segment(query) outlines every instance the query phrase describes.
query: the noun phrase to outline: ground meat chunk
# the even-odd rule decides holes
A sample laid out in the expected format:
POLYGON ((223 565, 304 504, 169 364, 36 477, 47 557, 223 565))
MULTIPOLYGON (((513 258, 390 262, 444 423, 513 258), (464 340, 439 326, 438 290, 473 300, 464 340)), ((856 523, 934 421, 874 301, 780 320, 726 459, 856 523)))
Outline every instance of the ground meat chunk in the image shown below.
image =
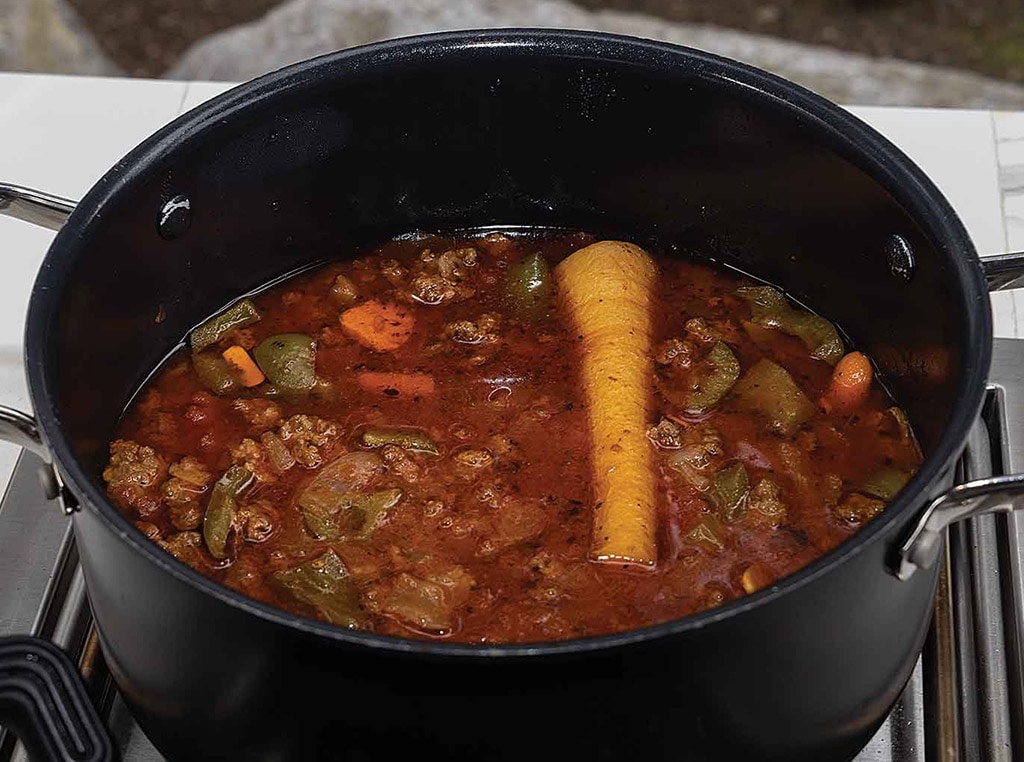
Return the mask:
POLYGON ((414 300, 430 305, 434 305, 457 298, 462 299, 468 298, 474 294, 474 289, 465 284, 467 268, 474 267, 477 263, 477 252, 472 247, 447 251, 438 256, 427 250, 421 253, 419 265, 422 269, 414 278, 411 284, 410 293, 414 300))
POLYGON ((187 531, 171 536, 167 541, 159 541, 160 546, 179 560, 197 570, 201 571, 204 566, 203 540, 201 534, 195 531, 187 531))
POLYGON ((169 467, 170 477, 163 486, 163 497, 169 508, 171 523, 179 530, 195 529, 200 524, 203 514, 201 499, 208 488, 212 478, 203 464, 194 457, 187 456, 169 467))
POLYGON ((444 513, 446 507, 444 501, 437 499, 428 499, 423 505, 423 515, 428 518, 433 518, 439 516, 443 511, 444 513))
POLYGON ((159 489, 167 474, 167 462, 151 448, 129 440, 115 440, 110 446, 111 460, 102 475, 108 486, 108 493, 119 506, 133 508, 144 518, 155 512, 160 506, 160 496, 159 489))
POLYGON ((202 522, 204 515, 204 508, 197 502, 169 508, 168 512, 173 526, 179 530, 186 530, 197 529, 202 522))
POLYGON ((749 494, 747 503, 748 511, 747 516, 752 523, 774 528, 779 526, 786 520, 787 510, 781 499, 779 486, 771 479, 763 478, 749 494))
POLYGON ((231 454, 236 464, 244 466, 259 482, 266 483, 277 482, 278 474, 271 464, 267 451, 261 444, 250 438, 244 438, 236 447, 232 449, 231 454))
POLYGON ((325 460, 327 451, 336 445, 340 435, 339 427, 331 421, 314 416, 299 414, 291 417, 278 428, 278 435, 292 454, 297 462, 308 468, 316 468, 325 460))
MULTIPOLYGON (((167 486, 175 482, 196 488, 202 488, 208 486, 211 479, 211 475, 203 463, 191 456, 186 456, 169 467, 169 472, 172 477, 165 486, 165 494, 167 490, 167 486)), ((173 504, 178 500, 168 500, 173 504)), ((184 501, 191 501, 187 496, 184 501)))
POLYGON ((421 475, 420 467, 410 458, 404 449, 396 445, 385 445, 380 452, 381 456, 389 470, 408 483, 415 483, 421 475))
POLYGON ((475 266, 478 258, 476 250, 472 248, 463 248, 444 252, 437 259, 438 274, 447 281, 454 283, 461 281, 465 278, 465 269, 475 266))
POLYGON ((161 530, 155 524, 144 521, 135 522, 135 527, 149 539, 153 541, 158 541, 161 537, 161 530))
POLYGON ((444 333, 446 337, 458 343, 469 344, 494 343, 499 337, 497 331, 500 326, 500 316, 492 313, 483 313, 476 321, 462 320, 451 322, 445 326, 444 333))
POLYGON ((698 358, 698 352, 693 342, 684 341, 676 337, 663 342, 656 347, 655 360, 659 365, 673 365, 683 368, 689 368, 698 358))
POLYGON ((502 499, 498 511, 493 534, 490 538, 496 547, 504 548, 534 539, 542 533, 547 523, 547 515, 540 500, 511 496, 502 499))
POLYGON ((291 452, 280 437, 274 433, 268 431, 263 434, 260 439, 268 460, 272 468, 278 473, 283 473, 295 465, 296 461, 291 452))
POLYGON ((425 304, 434 305, 450 300, 456 296, 456 291, 453 285, 443 279, 440 275, 424 273, 415 277, 411 285, 411 294, 414 299, 425 304))
POLYGON ((822 478, 821 482, 824 504, 830 507, 836 505, 842 496, 843 486, 843 482, 840 476, 834 473, 826 473, 822 478))
POLYGON ((460 464, 472 468, 483 468, 489 466, 493 463, 494 459, 493 455, 486 449, 468 449, 457 452, 452 456, 455 461, 460 464))
POLYGON ((500 233, 491 233, 484 237, 482 243, 487 252, 496 256, 502 256, 513 250, 516 244, 515 239, 507 235, 500 233))
POLYGON ((271 400, 259 399, 237 399, 232 402, 231 408, 238 413, 257 431, 263 431, 274 427, 281 421, 281 411, 279 406, 271 400))
POLYGON ((401 265, 397 260, 392 259, 388 259, 381 262, 380 269, 381 274, 393 285, 397 286, 403 283, 408 274, 408 270, 401 265))
POLYGON ((859 493, 852 493, 832 509, 836 517, 850 524, 859 525, 869 521, 882 512, 885 506, 883 501, 871 498, 859 493))
POLYGON ((646 434, 656 446, 665 449, 677 449, 683 446, 683 430, 679 425, 668 419, 662 418, 658 424, 649 428, 646 434))
POLYGON ((551 602, 566 597, 571 597, 585 590, 594 572, 589 563, 568 560, 543 549, 529 560, 527 567, 538 582, 532 594, 536 599, 551 602))
POLYGON ((358 298, 359 294, 358 289, 351 279, 342 274, 338 274, 329 292, 330 296, 335 303, 343 307, 352 305, 358 298))
POLYGON ((498 485, 489 482, 485 482, 477 485, 474 491, 476 499, 487 506, 492 509, 497 509, 500 505, 502 497, 502 492, 498 485))
POLYGON ((689 338, 708 344, 717 342, 721 337, 707 322, 704 318, 698 317, 687 320, 684 326, 689 338))
POLYGON ((197 425, 204 425, 216 414, 218 402, 214 396, 205 392, 198 392, 191 397, 190 404, 185 411, 184 418, 191 423, 197 425))
POLYGON ((274 532, 278 518, 276 510, 266 501, 259 501, 239 508, 236 514, 236 525, 245 541, 253 543, 261 543, 268 539, 274 532))
POLYGON ((717 429, 709 425, 697 425, 682 430, 682 445, 668 456, 667 465, 681 476, 683 481, 697 490, 704 491, 710 487, 712 475, 722 463, 725 453, 723 441, 717 429))

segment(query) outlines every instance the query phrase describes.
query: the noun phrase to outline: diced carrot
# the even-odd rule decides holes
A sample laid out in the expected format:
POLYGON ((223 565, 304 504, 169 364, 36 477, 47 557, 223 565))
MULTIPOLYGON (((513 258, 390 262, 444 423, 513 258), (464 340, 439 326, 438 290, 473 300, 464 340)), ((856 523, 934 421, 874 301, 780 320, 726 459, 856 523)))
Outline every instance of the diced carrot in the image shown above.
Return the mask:
POLYGON ((595 561, 653 568, 657 562, 656 473, 646 433, 654 373, 651 354, 652 310, 657 269, 650 255, 635 245, 613 241, 602 241, 577 251, 556 266, 556 279, 570 319, 581 341, 582 385, 589 415, 595 507, 590 556, 595 561))
POLYGON ((383 303, 373 300, 346 310, 341 314, 340 321, 344 330, 363 345, 371 349, 382 352, 395 350, 407 341, 411 335, 415 320, 408 308, 391 303, 383 303))
POLYGON ((358 374, 357 379, 360 387, 368 392, 381 394, 389 397, 400 398, 427 397, 432 395, 435 390, 434 378, 430 374, 412 372, 408 373, 400 372, 374 372, 366 371, 358 374))
POLYGON ((855 412, 868 398, 873 377, 872 366, 867 356, 859 352, 852 352, 845 355, 834 368, 829 388, 821 400, 821 407, 828 413, 836 412, 841 415, 849 415, 855 412))
POLYGON ((264 382, 265 376, 246 350, 242 346, 234 345, 223 351, 222 356, 237 373, 241 384, 245 387, 254 387, 264 382))

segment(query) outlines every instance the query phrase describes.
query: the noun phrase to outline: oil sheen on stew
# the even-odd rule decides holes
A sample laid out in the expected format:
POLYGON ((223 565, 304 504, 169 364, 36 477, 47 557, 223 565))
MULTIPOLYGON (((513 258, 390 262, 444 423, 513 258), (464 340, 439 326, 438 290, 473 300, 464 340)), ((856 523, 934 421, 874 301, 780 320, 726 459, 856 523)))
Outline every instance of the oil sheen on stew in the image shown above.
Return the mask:
POLYGON ((845 346, 832 323, 787 301, 780 292, 729 270, 572 232, 404 238, 349 260, 322 265, 236 303, 197 328, 136 397, 121 421, 104 476, 110 497, 144 534, 197 571, 250 597, 303 616, 383 634, 482 643, 545 641, 617 632, 677 618, 753 592, 802 567, 876 517, 922 460, 905 416, 874 379, 869 358, 845 346))

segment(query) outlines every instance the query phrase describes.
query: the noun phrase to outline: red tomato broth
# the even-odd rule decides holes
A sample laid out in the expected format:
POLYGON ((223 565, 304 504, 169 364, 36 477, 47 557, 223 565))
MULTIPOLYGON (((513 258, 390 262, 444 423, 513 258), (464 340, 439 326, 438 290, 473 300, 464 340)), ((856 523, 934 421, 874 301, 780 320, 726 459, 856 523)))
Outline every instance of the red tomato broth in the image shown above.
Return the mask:
MULTIPOLYGON (((316 375, 327 384, 309 394, 272 397, 281 414, 276 424, 251 423, 232 405, 236 399, 261 400, 260 386, 219 397, 206 390, 193 371, 187 347, 172 356, 148 383, 119 424, 117 438, 153 448, 154 478, 140 490, 108 478, 111 498, 137 525, 202 573, 242 593, 303 616, 325 619, 322 610, 293 596, 272 580, 274 574, 335 551, 359 591, 359 628, 403 637, 439 637, 472 643, 541 641, 611 633, 674 619, 745 594, 741 576, 755 563, 773 580, 792 573, 853 534, 860 526, 837 515, 834 505, 880 466, 911 472, 921 463, 920 450, 888 417, 892 402, 876 382, 866 404, 853 416, 816 415, 791 436, 780 436, 729 393, 709 414, 690 415, 654 392, 651 425, 667 414, 687 428, 714 426, 722 441, 725 463, 743 462, 752 488, 767 476, 776 481, 787 513, 775 529, 746 517, 732 523, 721 521, 721 548, 686 536, 716 508, 708 493, 688 484, 667 464, 673 450, 657 449, 660 488, 659 563, 655 571, 640 572, 588 561, 592 515, 587 417, 578 380, 578 348, 557 305, 537 321, 516 320, 504 295, 508 267, 537 251, 552 265, 595 239, 582 233, 534 235, 394 240, 357 260, 330 263, 288 279, 253 298, 263 319, 224 338, 218 351, 234 343, 251 344, 278 333, 303 333, 316 338, 316 375), (197 529, 176 528, 166 499, 167 465, 191 455, 216 479, 238 459, 231 452, 246 436, 254 441, 300 413, 332 422, 336 433, 318 450, 321 463, 312 469, 298 464, 250 487, 237 501, 241 512, 252 506, 273 527, 269 537, 247 538, 236 518, 226 559, 217 560, 194 540, 197 529), (417 472, 412 480, 407 465, 390 464, 373 489, 401 488, 402 497, 367 539, 324 540, 313 537, 295 498, 324 466, 345 452, 359 451, 361 431, 378 426, 416 426, 438 444, 439 454, 403 453, 417 472), (356 305, 371 299, 404 305, 416 320, 410 338, 391 352, 376 352, 343 331, 330 290, 338 274, 347 276, 360 294, 356 305), (409 298, 410 280, 424 249, 437 253, 465 247, 477 249, 477 264, 464 268, 471 293, 433 306, 409 298), (378 393, 360 387, 356 375, 362 371, 430 374, 435 390, 424 397, 378 393), (478 320, 484 312, 501 316, 495 342, 461 343, 445 338, 446 324, 478 320), (444 615, 417 618, 399 604, 423 599, 444 615), (822 483, 828 473, 841 480, 841 495, 827 495, 837 482, 822 483)), ((772 329, 759 346, 739 324, 752 313, 735 289, 751 282, 735 272, 688 259, 657 257, 660 274, 654 344, 685 334, 684 323, 695 316, 723 324, 743 374, 764 355, 785 368, 815 404, 829 385, 832 367, 811 357, 800 339, 772 329)), ((197 503, 209 499, 209 484, 197 503)))

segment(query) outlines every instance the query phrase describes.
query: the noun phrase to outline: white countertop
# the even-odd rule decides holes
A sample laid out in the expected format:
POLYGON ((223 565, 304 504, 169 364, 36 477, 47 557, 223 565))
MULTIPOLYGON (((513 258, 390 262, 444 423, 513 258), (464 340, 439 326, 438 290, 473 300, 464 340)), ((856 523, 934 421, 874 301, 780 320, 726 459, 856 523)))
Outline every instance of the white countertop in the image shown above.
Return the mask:
MULTIPOLYGON (((0 73, 0 179, 77 200, 124 153, 168 121, 231 86, 227 84, 0 73)), ((1024 249, 1024 113, 855 107, 850 109, 878 129, 918 162, 950 200, 983 256, 1024 249)), ((4 260, 4 278, 0 279, 0 403, 27 409, 21 345, 27 301, 34 277, 53 234, 13 219, 0 217, 0 246, 4 260)), ((1024 338, 1024 293, 1005 292, 993 296, 996 336, 1024 338)), ((0 487, 6 486, 18 454, 16 447, 0 444, 0 487)))

